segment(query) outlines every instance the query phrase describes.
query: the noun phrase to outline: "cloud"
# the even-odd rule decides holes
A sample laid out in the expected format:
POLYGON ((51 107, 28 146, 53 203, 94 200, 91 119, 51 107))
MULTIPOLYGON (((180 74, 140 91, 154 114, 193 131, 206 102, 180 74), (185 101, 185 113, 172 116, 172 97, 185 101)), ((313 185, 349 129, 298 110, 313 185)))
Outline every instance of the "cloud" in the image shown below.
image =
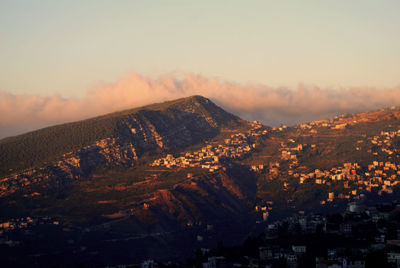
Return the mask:
POLYGON ((314 85, 300 85, 294 89, 269 87, 264 85, 246 85, 193 74, 178 75, 174 74, 165 75, 154 78, 135 74, 131 74, 112 83, 102 82, 97 83, 83 98, 72 98, 66 99, 57 94, 49 97, 45 97, 34 95, 16 95, 0 91, 0 138, 55 124, 82 119, 111 112, 197 94, 202 95, 211 99, 223 108, 248 120, 259 120, 268 125, 291 124, 325 118, 342 113, 362 111, 400 105, 400 87, 383 89, 365 88, 332 89, 328 88, 320 88, 314 85))

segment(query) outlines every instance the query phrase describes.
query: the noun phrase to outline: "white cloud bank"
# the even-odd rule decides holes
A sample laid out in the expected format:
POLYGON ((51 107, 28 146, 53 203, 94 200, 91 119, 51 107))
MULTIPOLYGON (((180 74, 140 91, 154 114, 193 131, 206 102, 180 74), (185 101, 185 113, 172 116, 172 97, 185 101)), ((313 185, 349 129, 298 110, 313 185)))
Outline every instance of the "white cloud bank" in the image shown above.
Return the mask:
POLYGON ((360 88, 339 89, 320 88, 316 86, 308 86, 300 85, 295 89, 276 88, 260 85, 246 85, 223 81, 216 78, 210 79, 200 75, 189 74, 181 76, 171 75, 165 75, 154 79, 136 74, 132 74, 113 83, 99 83, 82 98, 74 98, 66 99, 58 95, 47 97, 32 95, 15 95, 8 93, 0 92, 0 138, 59 123, 82 119, 115 111, 167 100, 198 94, 209 98, 225 109, 248 120, 259 120, 268 125, 290 124, 326 118, 336 114, 368 110, 400 105, 400 86, 386 89, 360 88))

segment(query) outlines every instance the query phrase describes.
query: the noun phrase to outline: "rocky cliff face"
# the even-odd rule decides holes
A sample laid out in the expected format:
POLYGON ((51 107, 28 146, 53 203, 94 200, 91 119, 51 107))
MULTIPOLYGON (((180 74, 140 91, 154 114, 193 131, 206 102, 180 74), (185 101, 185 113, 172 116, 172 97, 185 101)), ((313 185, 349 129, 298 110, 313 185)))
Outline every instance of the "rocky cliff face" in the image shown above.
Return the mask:
MULTIPOLYGON (((101 166, 118 166, 129 167, 133 166, 143 153, 159 149, 166 152, 192 145, 213 137, 219 133, 222 128, 229 128, 243 124, 242 120, 226 112, 207 99, 199 96, 187 98, 165 103, 117 113, 110 116, 114 120, 112 126, 116 126, 113 131, 103 130, 109 134, 101 138, 93 138, 90 144, 75 150, 62 152, 61 156, 51 159, 50 163, 46 163, 36 167, 30 168, 4 176, 0 181, 0 196, 4 196, 14 192, 20 188, 36 183, 47 181, 50 186, 62 185, 76 179, 90 176, 93 170, 101 166)), ((41 155, 45 151, 54 152, 53 144, 61 144, 65 141, 51 135, 52 142, 45 147, 41 147, 35 155, 41 155)), ((6 148, 9 144, 3 141, 0 148, 6 148)), ((23 150, 30 150, 28 143, 28 147, 21 147, 21 156, 23 150)), ((19 162, 23 164, 26 159, 20 157, 19 162)), ((93 123, 89 120, 84 127, 93 123)), ((64 130, 56 129, 54 133, 60 132, 64 130)), ((18 155, 18 148, 15 148, 15 155, 18 155)), ((65 126, 64 132, 69 130, 65 126)), ((84 135, 78 131, 77 135, 84 135)), ((80 126, 78 130, 84 128, 80 126)), ((14 139, 14 144, 18 144, 14 139)), ((65 146, 61 148, 69 148, 65 146)))

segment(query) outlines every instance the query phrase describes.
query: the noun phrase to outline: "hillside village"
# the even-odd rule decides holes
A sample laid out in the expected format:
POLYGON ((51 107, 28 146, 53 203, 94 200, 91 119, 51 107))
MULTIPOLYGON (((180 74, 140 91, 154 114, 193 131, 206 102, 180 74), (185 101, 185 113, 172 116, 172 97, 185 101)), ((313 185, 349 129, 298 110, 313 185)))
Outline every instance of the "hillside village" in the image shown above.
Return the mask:
MULTIPOLYGON (((400 130, 394 131, 381 131, 380 134, 358 140, 353 147, 357 151, 364 150, 365 144, 369 142, 374 148, 364 152, 374 158, 379 154, 388 156, 387 161, 374 160, 368 165, 364 166, 357 162, 347 162, 340 166, 333 167, 326 170, 317 168, 309 172, 304 172, 304 167, 298 162, 305 150, 314 151, 318 149, 316 144, 297 143, 295 137, 289 138, 280 144, 278 161, 268 161, 264 163, 250 164, 248 168, 257 173, 267 173, 271 179, 287 178, 295 178, 299 184, 312 183, 329 186, 333 184, 343 184, 343 190, 339 192, 330 191, 324 200, 320 200, 321 206, 332 202, 336 199, 358 200, 370 192, 393 194, 393 188, 400 183, 400 162, 396 160, 400 157, 400 150, 398 144, 400 137, 400 130), (280 168, 287 162, 289 169, 280 168)), ((185 152, 176 158, 170 154, 163 158, 157 159, 150 165, 154 167, 181 168, 201 167, 212 172, 221 168, 225 162, 241 159, 258 149, 257 144, 252 137, 266 138, 270 135, 278 134, 287 129, 287 127, 273 128, 268 132, 260 123, 255 121, 248 132, 234 134, 229 138, 224 140, 224 144, 208 145, 195 152, 185 152)), ((332 131, 338 131, 346 129, 349 125, 355 125, 366 120, 362 119, 350 120, 345 116, 325 120, 321 120, 305 124, 301 124, 296 127, 302 131, 317 133, 320 127, 326 128, 332 131)), ((282 184, 284 190, 289 186, 289 182, 283 179, 282 184)), ((268 218, 264 214, 264 219, 268 218)))
MULTIPOLYGON (((356 145, 355 150, 361 150, 359 144, 369 141, 377 147, 374 151, 370 149, 364 153, 370 154, 372 158, 378 155, 378 151, 385 155, 395 157, 391 162, 389 157, 386 161, 379 161, 375 160, 365 167, 356 162, 349 162, 345 163, 341 166, 334 167, 328 170, 315 169, 314 171, 307 173, 298 172, 299 163, 298 158, 302 153, 304 148, 315 150, 316 144, 296 144, 294 139, 288 139, 286 143, 292 146, 281 144, 281 161, 289 161, 289 168, 286 175, 298 179, 298 183, 301 184, 308 182, 325 185, 329 186, 334 183, 342 183, 345 191, 338 193, 330 192, 326 200, 321 200, 322 205, 328 202, 332 202, 335 198, 344 199, 358 199, 368 192, 377 192, 379 195, 383 193, 393 194, 393 187, 400 183, 400 166, 398 158, 400 156, 398 147, 392 147, 392 140, 400 137, 400 130, 387 132, 383 131, 378 135, 372 137, 368 137, 364 140, 358 140, 356 145)), ((274 168, 270 168, 269 172, 279 174, 279 161, 274 168)))
POLYGON ((252 143, 252 137, 261 137, 267 135, 268 131, 262 127, 261 123, 254 121, 251 125, 252 127, 248 132, 232 134, 230 138, 224 139, 224 144, 214 145, 210 144, 198 151, 182 153, 183 154, 177 158, 170 154, 163 158, 157 159, 150 165, 154 167, 161 166, 169 168, 176 168, 199 167, 207 169, 211 172, 215 171, 221 168, 224 161, 234 159, 240 159, 252 152, 256 147, 256 143, 252 143))
POLYGON ((396 120, 400 119, 400 107, 392 107, 387 109, 382 109, 375 111, 364 112, 353 114, 343 114, 339 116, 334 116, 328 119, 318 120, 307 123, 302 123, 296 126, 297 127, 303 130, 310 130, 315 133, 317 132, 317 128, 324 128, 334 130, 342 130, 355 125, 363 123, 377 122, 383 120, 388 120, 392 119, 396 120))

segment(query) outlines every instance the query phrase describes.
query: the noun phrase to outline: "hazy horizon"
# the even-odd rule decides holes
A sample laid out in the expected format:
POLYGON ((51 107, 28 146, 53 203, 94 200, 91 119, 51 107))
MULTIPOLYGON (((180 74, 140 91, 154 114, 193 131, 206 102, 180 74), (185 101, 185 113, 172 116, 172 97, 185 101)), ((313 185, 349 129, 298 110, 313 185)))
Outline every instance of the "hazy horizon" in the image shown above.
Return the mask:
POLYGON ((294 89, 256 84, 241 84, 189 73, 180 75, 170 74, 153 78, 133 73, 112 83, 100 82, 80 98, 64 98, 57 94, 50 96, 31 95, 25 94, 15 95, 8 93, 0 93, 0 113, 10 116, 0 118, 0 138, 21 134, 25 132, 57 124, 75 121, 93 117, 113 112, 194 95, 200 95, 209 98, 224 109, 249 121, 257 120, 268 126, 290 125, 327 118, 345 113, 358 112, 396 106, 400 106, 400 87, 396 87, 384 89, 364 88, 353 88, 341 89, 323 88, 313 85, 299 85, 294 89))
POLYGON ((0 138, 60 123, 78 120, 119 110, 196 94, 210 98, 223 108, 248 120, 258 120, 267 125, 291 124, 325 118, 341 113, 362 111, 400 105, 400 15, 400 2, 395 0, 379 1, 367 0, 343 1, 254 1, 250 2, 236 1, 225 2, 211 1, 81 1, 75 4, 65 0, 13 1, 0 1, 0 138))

